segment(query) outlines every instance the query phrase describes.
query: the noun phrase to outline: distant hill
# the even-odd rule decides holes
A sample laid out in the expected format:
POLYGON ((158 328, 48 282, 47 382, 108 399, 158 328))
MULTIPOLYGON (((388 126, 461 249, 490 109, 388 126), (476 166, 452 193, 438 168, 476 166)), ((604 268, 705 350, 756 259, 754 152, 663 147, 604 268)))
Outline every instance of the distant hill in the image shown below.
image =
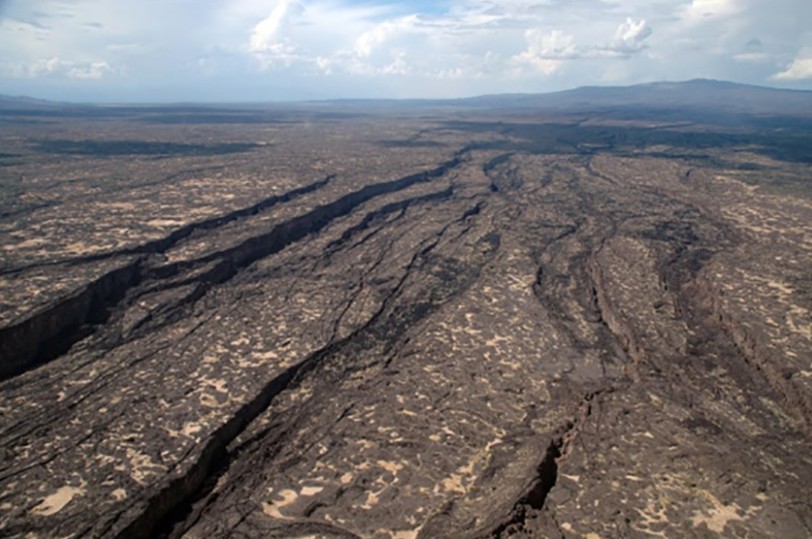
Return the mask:
POLYGON ((398 100, 384 99, 348 99, 317 101, 300 103, 207 104, 123 105, 92 105, 55 102, 24 97, 0 96, 0 115, 40 114, 106 116, 138 112, 209 113, 216 109, 232 112, 236 109, 255 110, 268 108, 297 110, 335 108, 354 113, 441 108, 500 112, 545 111, 596 113, 611 116, 626 117, 652 114, 660 118, 730 118, 741 115, 796 117, 806 122, 812 121, 812 91, 787 90, 706 79, 697 79, 683 82, 658 82, 619 87, 587 86, 553 93, 484 95, 470 98, 435 100, 413 99, 398 100))
POLYGON ((32 98, 25 96, 11 96, 0 94, 0 109, 7 110, 18 110, 55 109, 68 106, 75 106, 70 104, 32 98))
POLYGON ((99 107, 92 105, 87 105, 63 102, 58 102, 32 98, 25 96, 11 96, 0 94, 0 122, 4 119, 9 120, 14 118, 37 117, 77 117, 93 115, 98 115, 99 107))
POLYGON ((786 90, 705 79, 698 79, 682 82, 659 82, 619 87, 588 86, 559 92, 544 94, 520 94, 483 96, 460 100, 461 105, 494 108, 526 108, 599 110, 611 108, 644 107, 663 109, 685 109, 706 110, 714 112, 741 112, 751 114, 772 114, 812 116, 812 91, 786 90))

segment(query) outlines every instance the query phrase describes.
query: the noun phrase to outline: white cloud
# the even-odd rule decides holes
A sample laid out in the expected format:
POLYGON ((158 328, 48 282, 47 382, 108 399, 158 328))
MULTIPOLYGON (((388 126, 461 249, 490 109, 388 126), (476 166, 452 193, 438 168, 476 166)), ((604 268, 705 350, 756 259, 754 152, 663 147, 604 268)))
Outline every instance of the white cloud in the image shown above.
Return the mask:
POLYGON ((75 79, 100 79, 113 71, 110 65, 105 62, 94 62, 89 65, 72 67, 67 73, 67 77, 75 79))
POLYGON ((277 0, 276 4, 271 13, 254 26, 251 32, 248 49, 257 58, 264 69, 276 66, 283 66, 288 67, 297 60, 296 47, 287 39, 279 37, 280 30, 295 0, 277 0))
POLYGON ((331 75, 333 72, 331 62, 329 58, 318 56, 315 60, 316 67, 320 70, 323 75, 331 75))
POLYGON ((73 62, 66 61, 57 57, 53 57, 51 58, 38 60, 26 67, 28 76, 35 77, 54 74, 60 72, 65 72, 73 66, 73 62))
POLYGON ((641 51, 645 46, 644 42, 652 33, 651 29, 644 20, 635 21, 631 18, 627 18, 625 22, 618 27, 613 40, 607 48, 607 50, 615 52, 621 55, 629 55, 641 51))
POLYGON ((253 51, 265 51, 275 46, 275 39, 293 0, 278 0, 276 5, 269 15, 257 24, 253 29, 250 38, 250 49, 253 51))
POLYGON ((812 79, 812 56, 807 56, 809 57, 797 58, 792 62, 787 69, 781 72, 774 74, 771 78, 778 80, 794 81, 812 79))
POLYGON ((547 76, 559 70, 566 60, 609 58, 625 58, 640 52, 646 48, 645 40, 653 33, 645 20, 636 21, 628 17, 617 29, 612 40, 607 44, 594 44, 578 45, 574 36, 559 29, 544 33, 537 29, 529 30, 525 33, 527 49, 512 58, 513 64, 530 66, 541 74, 547 76))
POLYGON ((412 67, 406 62, 404 53, 398 53, 392 62, 384 66, 382 70, 382 73, 390 75, 409 75, 412 71, 412 67))
POLYGON ((548 33, 544 34, 537 30, 529 30, 525 35, 529 46, 527 51, 542 59, 572 59, 580 56, 573 36, 558 29, 555 29, 548 33))
MULTIPOLYGON (((546 59, 541 57, 536 56, 526 51, 512 58, 513 63, 519 66, 530 66, 536 72, 542 75, 547 76, 551 75, 559 70, 563 62, 559 60, 546 59)), ((520 77, 528 74, 522 69, 514 69, 509 73, 514 77, 520 77)))
POLYGON ((545 33, 537 29, 525 31, 525 39, 527 43, 527 48, 519 54, 512 57, 512 62, 519 66, 529 66, 535 71, 547 77, 557 71, 562 65, 562 60, 578 58, 580 54, 577 49, 574 37, 558 29, 545 33))
POLYGON ((355 43, 354 50, 357 55, 363 57, 368 57, 372 55, 374 51, 388 40, 395 36, 406 34, 417 30, 418 18, 416 15, 412 15, 392 20, 387 20, 377 25, 360 35, 355 43))
POLYGON ((39 59, 29 63, 14 63, 6 62, 0 65, 0 74, 13 78, 27 78, 66 77, 72 79, 100 79, 108 75, 114 74, 115 70, 106 62, 77 62, 66 60, 55 56, 50 58, 39 59))

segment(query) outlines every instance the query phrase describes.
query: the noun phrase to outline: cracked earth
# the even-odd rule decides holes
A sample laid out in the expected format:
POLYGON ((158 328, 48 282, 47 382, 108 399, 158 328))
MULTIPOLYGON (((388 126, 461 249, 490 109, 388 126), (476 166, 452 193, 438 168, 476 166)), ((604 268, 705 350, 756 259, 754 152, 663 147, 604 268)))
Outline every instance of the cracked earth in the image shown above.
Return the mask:
MULTIPOLYGON (((498 128, 469 130, 437 120, 361 118, 256 127, 139 126, 151 136, 176 139, 224 137, 239 148, 210 155, 153 156, 49 155, 25 145, 44 128, 24 125, 4 142, 19 156, 3 165, 4 195, 0 323, 0 535, 8 537, 304 537, 396 539, 486 537, 759 537, 808 538, 812 532, 812 451, 812 301, 812 199, 753 186, 751 170, 660 155, 660 148, 623 154, 608 151, 530 152, 498 128)), ((51 132, 53 139, 131 139, 136 127, 113 121, 51 132)), ((809 167, 739 152, 771 174, 808 177, 809 167)))

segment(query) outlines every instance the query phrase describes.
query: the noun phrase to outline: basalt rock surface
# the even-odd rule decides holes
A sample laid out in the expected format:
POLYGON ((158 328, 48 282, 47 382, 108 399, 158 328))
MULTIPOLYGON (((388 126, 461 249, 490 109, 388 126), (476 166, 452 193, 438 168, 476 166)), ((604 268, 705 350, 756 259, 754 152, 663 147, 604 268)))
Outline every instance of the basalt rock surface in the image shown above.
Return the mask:
POLYGON ((47 126, 16 124, 3 141, 10 156, 0 169, 3 180, 0 357, 0 532, 3 537, 243 537, 414 538, 809 537, 812 533, 812 273, 812 200, 771 187, 770 178, 809 180, 809 165, 767 158, 751 147, 713 152, 701 160, 670 145, 607 150, 589 140, 541 147, 545 124, 578 138, 583 120, 515 119, 513 125, 411 116, 307 117, 266 125, 179 124, 96 119, 47 126), (163 143, 124 144, 136 137, 163 143))

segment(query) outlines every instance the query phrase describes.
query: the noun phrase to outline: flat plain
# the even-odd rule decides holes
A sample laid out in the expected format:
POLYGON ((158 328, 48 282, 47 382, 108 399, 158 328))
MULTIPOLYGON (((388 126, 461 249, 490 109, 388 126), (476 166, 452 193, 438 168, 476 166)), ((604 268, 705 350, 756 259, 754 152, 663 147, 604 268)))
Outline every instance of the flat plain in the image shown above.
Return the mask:
POLYGON ((600 88, 535 102, 533 96, 506 96, 449 102, 346 102, 281 105, 74 106, 4 99, 0 115, 0 537, 295 537, 356 538, 554 537, 597 539, 628 537, 811 537, 812 521, 812 95, 698 82, 630 88, 619 103, 603 101, 600 88), (748 114, 734 108, 753 94, 760 105, 748 114), (709 103, 674 98, 699 93, 719 100, 709 103))

